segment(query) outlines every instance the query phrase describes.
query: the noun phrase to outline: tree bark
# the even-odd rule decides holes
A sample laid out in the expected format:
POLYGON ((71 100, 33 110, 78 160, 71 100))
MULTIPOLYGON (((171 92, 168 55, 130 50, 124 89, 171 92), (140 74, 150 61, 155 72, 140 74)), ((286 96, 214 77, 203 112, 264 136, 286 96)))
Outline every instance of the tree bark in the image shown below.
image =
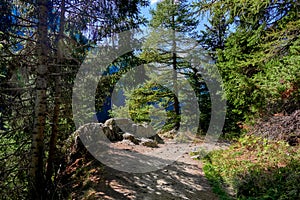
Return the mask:
POLYGON ((58 37, 56 46, 57 50, 57 61, 58 65, 55 66, 55 73, 58 74, 54 79, 55 83, 55 90, 54 105, 52 123, 52 130, 49 145, 49 153, 47 162, 46 179, 47 184, 52 185, 52 178, 51 180, 54 170, 54 162, 56 153, 56 149, 57 139, 59 128, 59 119, 61 100, 61 77, 60 73, 63 56, 63 51, 62 47, 59 46, 60 42, 63 42, 65 19, 65 0, 62 0, 61 3, 60 24, 58 37))
MULTIPOLYGON (((180 126, 180 107, 178 97, 178 93, 177 74, 177 57, 176 50, 177 52, 176 36, 175 17, 173 13, 172 18, 172 41, 172 58, 173 76, 173 80, 174 98, 174 109, 176 118, 175 119, 175 123, 174 128, 175 130, 179 130, 180 126)), ((175 1, 173 0, 173 4, 175 4, 175 1)))
POLYGON ((37 0, 38 18, 37 41, 37 46, 38 64, 36 70, 36 92, 34 114, 34 125, 32 133, 31 162, 30 174, 31 182, 31 199, 44 199, 45 195, 44 161, 43 159, 44 155, 44 135, 46 119, 47 107, 47 84, 48 68, 47 64, 48 56, 48 33, 47 35, 48 27, 47 23, 48 19, 48 0, 37 0))

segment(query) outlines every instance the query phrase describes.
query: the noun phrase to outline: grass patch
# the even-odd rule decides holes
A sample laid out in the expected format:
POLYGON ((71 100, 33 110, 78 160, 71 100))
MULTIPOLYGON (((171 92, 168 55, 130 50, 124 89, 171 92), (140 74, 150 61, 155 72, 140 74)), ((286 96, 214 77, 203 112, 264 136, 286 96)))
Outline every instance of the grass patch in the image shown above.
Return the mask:
POLYGON ((215 170, 214 166, 209 163, 206 163, 203 168, 206 177, 209 181, 212 187, 213 192, 219 196, 220 198, 220 200, 229 200, 233 199, 228 193, 226 190, 226 188, 224 186, 224 181, 220 175, 219 177, 219 173, 215 170))
POLYGON ((300 150, 299 146, 293 147, 284 142, 279 142, 271 141, 257 137, 251 136, 245 136, 240 139, 227 150, 220 150, 209 153, 204 159, 204 171, 206 176, 212 184, 214 190, 220 197, 220 199, 247 199, 251 200, 266 199, 300 199, 300 150), (229 195, 225 188, 233 188, 233 195, 229 195))

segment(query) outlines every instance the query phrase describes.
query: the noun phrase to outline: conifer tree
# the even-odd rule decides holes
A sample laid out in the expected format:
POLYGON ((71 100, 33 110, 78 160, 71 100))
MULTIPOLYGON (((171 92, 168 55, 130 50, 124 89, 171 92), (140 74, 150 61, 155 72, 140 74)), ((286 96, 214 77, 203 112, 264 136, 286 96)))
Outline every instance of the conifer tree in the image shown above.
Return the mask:
POLYGON ((178 98, 178 92, 179 88, 178 81, 178 73, 189 66, 191 65, 187 62, 186 62, 181 54, 187 53, 184 44, 187 38, 191 39, 196 37, 196 28, 198 23, 192 10, 187 1, 166 0, 157 4, 157 8, 151 11, 152 17, 150 24, 150 31, 149 36, 146 40, 141 57, 143 59, 148 63, 158 63, 159 67, 158 71, 161 75, 168 69, 173 71, 173 75, 165 78, 173 81, 172 82, 170 87, 173 94, 172 96, 173 110, 175 116, 173 129, 178 130, 180 126, 180 104, 178 98))
MULTIPOLYGON (((299 1, 259 1, 255 0, 245 1, 239 0, 234 2, 226 1, 204 1, 198 1, 198 7, 203 12, 209 12, 215 28, 218 24, 218 16, 223 16, 225 23, 229 25, 230 29, 224 42, 224 46, 216 49, 217 53, 217 58, 216 63, 220 71, 222 76, 227 99, 233 113, 243 119, 239 120, 250 119, 254 116, 263 116, 283 111, 289 113, 300 107, 294 102, 299 101, 299 53, 297 54, 299 47, 299 1)), ((214 44, 210 44, 208 40, 206 43, 212 49, 214 44)))

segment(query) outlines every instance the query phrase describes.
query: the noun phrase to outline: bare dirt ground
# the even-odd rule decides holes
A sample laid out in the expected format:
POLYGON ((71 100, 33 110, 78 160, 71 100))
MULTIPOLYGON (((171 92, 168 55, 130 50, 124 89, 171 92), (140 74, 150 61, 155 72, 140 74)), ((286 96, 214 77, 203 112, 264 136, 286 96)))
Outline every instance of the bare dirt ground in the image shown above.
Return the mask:
MULTIPOLYGON (((218 198, 212 191, 210 186, 204 175, 201 162, 196 160, 192 159, 189 153, 197 148, 200 144, 194 143, 190 143, 186 149, 181 154, 177 160, 164 168, 158 170, 145 173, 131 173, 119 171, 109 167, 104 167, 103 172, 101 175, 101 180, 89 193, 85 195, 86 199, 131 200, 175 200, 179 199, 200 200, 213 200, 218 198)), ((154 152, 161 148, 167 148, 171 149, 169 152, 173 149, 178 149, 178 145, 171 142, 167 142, 159 145, 159 148, 150 148, 139 145, 135 145, 122 141, 123 142, 114 143, 114 148, 126 151, 132 151, 143 154, 154 152)), ((216 145, 223 148, 223 144, 216 145)))

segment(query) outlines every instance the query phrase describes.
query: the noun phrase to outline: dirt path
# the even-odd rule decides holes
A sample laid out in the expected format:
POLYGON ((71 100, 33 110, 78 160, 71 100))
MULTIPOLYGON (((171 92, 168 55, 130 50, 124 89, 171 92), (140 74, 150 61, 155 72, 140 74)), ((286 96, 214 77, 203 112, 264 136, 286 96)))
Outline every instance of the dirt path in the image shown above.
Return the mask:
MULTIPOLYGON (((201 162, 192 159, 188 152, 189 152, 196 148, 200 144, 190 144, 186 152, 182 153, 178 160, 163 168, 152 172, 136 174, 118 171, 109 167, 105 167, 103 177, 104 182, 95 191, 94 195, 101 199, 119 200, 123 199, 128 200, 175 200, 179 199, 202 200, 210 200, 219 199, 212 191, 209 184, 203 174, 201 162)), ((134 146, 123 143, 119 143, 114 146, 120 149, 133 150, 142 153, 148 152, 155 149, 153 149, 146 147, 141 147, 140 145, 134 146)), ((174 148, 176 144, 168 143, 163 145, 166 147, 174 148)))

